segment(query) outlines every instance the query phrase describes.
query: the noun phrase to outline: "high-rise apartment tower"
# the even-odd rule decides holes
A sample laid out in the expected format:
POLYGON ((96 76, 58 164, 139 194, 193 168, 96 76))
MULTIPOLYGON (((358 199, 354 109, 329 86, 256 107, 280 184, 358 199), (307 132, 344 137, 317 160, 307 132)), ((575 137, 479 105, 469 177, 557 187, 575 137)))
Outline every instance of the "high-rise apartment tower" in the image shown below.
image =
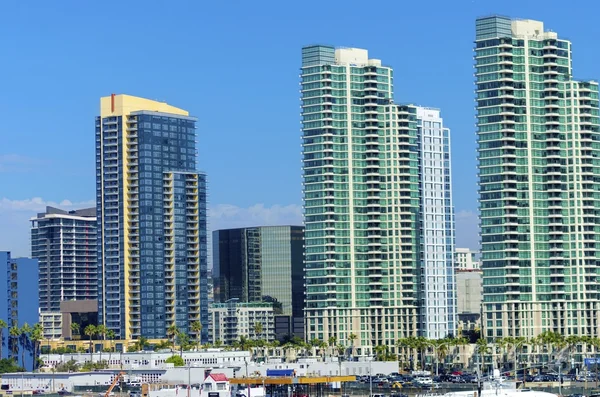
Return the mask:
POLYGON ((97 225, 95 208, 66 211, 51 207, 46 207, 46 211, 31 219, 31 250, 33 258, 38 259, 39 265, 39 298, 40 312, 60 312, 60 302, 74 300, 97 300, 98 296, 97 239, 96 229, 97 225))
POLYGON ((168 327, 175 324, 181 332, 193 335, 190 325, 197 320, 203 324, 203 341, 208 330, 206 218, 206 175, 196 172, 196 120, 185 111, 164 103, 126 95, 113 95, 101 98, 101 114, 96 120, 97 215, 98 223, 99 297, 99 321, 125 339, 148 338, 165 338, 168 327))
POLYGON ((372 354, 376 345, 394 346, 399 338, 420 335, 436 338, 454 334, 455 304, 452 261, 454 241, 449 164, 449 131, 443 127, 437 110, 393 103, 393 71, 376 59, 370 59, 366 50, 315 45, 302 48, 301 78, 303 149, 303 183, 305 216, 306 338, 326 340, 333 335, 347 345, 351 342, 357 355, 372 354))
POLYGON ((533 337, 547 330, 566 335, 599 336, 600 301, 598 293, 600 224, 598 218, 600 207, 600 194, 597 187, 600 167, 598 83, 594 81, 575 80, 573 76, 571 42, 545 29, 542 22, 530 20, 513 20, 499 15, 477 19, 475 49, 479 178, 479 193, 484 301, 482 324, 485 336, 490 339, 513 336, 533 337))

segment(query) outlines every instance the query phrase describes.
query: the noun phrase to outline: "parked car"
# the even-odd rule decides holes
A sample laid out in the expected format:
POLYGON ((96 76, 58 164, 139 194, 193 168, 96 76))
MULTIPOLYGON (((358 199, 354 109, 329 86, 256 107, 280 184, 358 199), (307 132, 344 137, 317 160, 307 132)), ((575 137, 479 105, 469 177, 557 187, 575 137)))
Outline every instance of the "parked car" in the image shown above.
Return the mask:
POLYGON ((432 378, 428 377, 419 377, 415 379, 415 383, 422 386, 429 386, 433 384, 433 382, 432 378))

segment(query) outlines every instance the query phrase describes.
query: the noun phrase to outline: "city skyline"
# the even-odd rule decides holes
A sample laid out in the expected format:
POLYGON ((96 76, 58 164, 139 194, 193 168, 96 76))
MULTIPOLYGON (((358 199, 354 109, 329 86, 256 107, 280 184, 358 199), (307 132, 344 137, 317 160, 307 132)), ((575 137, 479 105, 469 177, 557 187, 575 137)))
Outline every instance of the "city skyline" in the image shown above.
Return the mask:
MULTIPOLYGON (((473 31, 472 21, 478 16, 497 13, 523 16, 545 21, 548 27, 566 33, 587 56, 576 60, 576 69, 582 76, 591 75, 597 60, 591 38, 597 26, 587 20, 588 14, 577 13, 578 24, 569 23, 569 16, 579 8, 569 9, 557 16, 552 7, 541 8, 515 1, 497 4, 467 1, 448 4, 441 2, 428 10, 412 5, 394 5, 383 19, 403 16, 403 24, 382 24, 393 37, 411 37, 401 50, 387 38, 376 39, 342 27, 344 17, 308 31, 296 28, 307 22, 308 15, 299 15, 297 22, 291 21, 286 11, 276 7, 263 15, 261 5, 242 5, 233 11, 219 5, 207 5, 215 21, 195 30, 184 24, 164 33, 166 40, 177 37, 189 46, 193 39, 203 46, 202 59, 265 59, 272 50, 282 55, 272 59, 277 68, 265 68, 251 61, 244 69, 233 73, 234 63, 222 62, 232 80, 221 80, 218 84, 235 89, 237 99, 255 97, 240 110, 241 115, 224 124, 218 121, 225 114, 202 92, 209 90, 220 99, 226 94, 216 89, 216 82, 200 78, 207 66, 196 61, 193 68, 169 61, 169 57, 159 57, 141 69, 127 66, 115 75, 111 63, 104 59, 96 59, 97 47, 107 52, 123 54, 124 50, 109 47, 119 33, 101 22, 110 8, 56 6, 31 10, 19 5, 5 5, 5 15, 12 15, 0 29, 13 39, 8 45, 8 73, 18 77, 8 81, 0 102, 7 113, 24 117, 24 109, 38 108, 47 122, 37 128, 9 119, 0 129, 5 141, 0 151, 0 183, 14 188, 0 192, 0 217, 12 232, 0 232, 1 247, 21 256, 28 255, 28 227, 21 224, 49 204, 68 209, 93 205, 93 143, 85 133, 97 97, 115 92, 169 100, 173 104, 186 107, 199 117, 200 147, 200 167, 211 177, 211 229, 253 225, 298 223, 301 219, 298 137, 297 96, 293 93, 298 77, 292 72, 298 63, 297 48, 311 42, 341 42, 357 47, 369 48, 373 54, 396 66, 397 72, 411 77, 402 81, 398 91, 415 102, 444 109, 446 122, 455 130, 453 147, 461 161, 455 161, 454 173, 462 177, 456 181, 457 245, 477 249, 474 111, 472 94, 473 70, 471 66, 473 31), (269 170, 274 182, 252 178, 251 166, 238 171, 248 149, 261 154, 252 161, 257 170, 264 170, 275 161, 281 166, 269 170), (272 109, 277 121, 257 128, 241 121, 265 106, 272 109), (415 59, 426 59, 431 46, 438 46, 444 62, 403 62, 405 50, 415 59), (81 46, 82 39, 52 29, 60 24, 77 28, 90 42, 81 46), (254 13, 274 22, 249 24, 241 16, 254 13), (81 71, 74 70, 69 54, 80 54, 81 71), (415 22, 426 15, 431 26, 426 30, 418 29, 415 22), (252 93, 255 79, 266 83, 256 97, 252 93), (245 47, 253 48, 267 37, 266 48, 249 53, 245 47), (26 16, 34 24, 32 31, 23 31, 26 24, 18 21, 26 16), (251 186, 257 186, 252 195, 236 195, 238 187, 247 192, 251 186), (229 153, 233 154, 225 168, 217 160, 229 153), (226 22, 228 29, 215 26, 216 21, 226 22), (95 35, 95 31, 103 31, 113 39, 95 35), (228 151, 207 149, 224 145, 228 151), (215 29, 216 34, 204 34, 205 29, 215 29), (24 72, 31 83, 22 84, 24 72), (236 56, 229 50, 243 47, 236 56), (27 184, 18 183, 25 177, 31 181, 27 184), (72 18, 88 13, 90 18, 72 18), (21 67, 29 59, 34 60, 25 68, 21 67), (160 73, 164 81, 153 78, 160 73), (56 147, 53 151, 44 150, 49 146, 56 147), (213 45, 208 39, 218 38, 213 45), (244 28, 244 35, 235 34, 244 28), (272 35, 275 31, 287 34, 272 35)), ((150 3, 143 10, 147 18, 162 15, 164 9, 150 3)), ((157 32, 129 20, 149 39, 142 42, 151 43, 157 32)), ((347 18, 357 18, 358 12, 349 7, 344 13, 347 18)), ((167 12, 166 26, 174 26, 173 16, 167 12)), ((334 6, 325 4, 319 10, 334 12, 334 6)), ((196 6, 188 5, 189 11, 196 11, 196 6)))

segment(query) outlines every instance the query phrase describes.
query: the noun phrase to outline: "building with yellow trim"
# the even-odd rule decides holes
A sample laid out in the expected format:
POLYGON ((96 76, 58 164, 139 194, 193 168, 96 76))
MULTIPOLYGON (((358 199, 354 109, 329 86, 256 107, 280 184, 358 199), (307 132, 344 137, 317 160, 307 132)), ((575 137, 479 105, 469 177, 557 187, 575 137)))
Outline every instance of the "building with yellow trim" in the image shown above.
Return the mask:
POLYGON ((188 112, 165 103, 127 95, 112 95, 100 99, 100 116, 96 118, 96 160, 99 279, 99 322, 115 332, 118 338, 128 340, 140 338, 158 339, 167 337, 167 329, 174 324, 182 332, 195 337, 190 324, 200 320, 205 335, 208 328, 208 318, 206 272, 206 176, 196 171, 197 163, 196 138, 196 118, 190 117, 188 112))

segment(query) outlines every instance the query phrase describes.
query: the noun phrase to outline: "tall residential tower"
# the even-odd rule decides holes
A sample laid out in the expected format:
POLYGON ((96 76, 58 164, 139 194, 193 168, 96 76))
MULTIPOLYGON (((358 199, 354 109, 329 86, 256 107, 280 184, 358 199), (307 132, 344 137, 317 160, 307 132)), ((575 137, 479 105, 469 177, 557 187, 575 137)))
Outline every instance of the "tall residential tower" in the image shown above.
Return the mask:
POLYGON ((98 223, 99 299, 99 320, 123 339, 150 338, 165 338, 168 327, 173 325, 186 334, 193 334, 190 324, 198 320, 203 324, 202 339, 206 339, 208 324, 207 289, 206 180, 205 175, 196 171, 196 120, 185 111, 161 102, 125 95, 114 95, 101 98, 101 114, 96 120, 97 215, 98 223))
POLYGON ((66 211, 51 207, 46 207, 46 211, 31 219, 31 250, 33 258, 38 259, 39 265, 39 298, 40 312, 60 312, 60 302, 74 300, 97 300, 98 275, 97 262, 96 208, 90 208, 78 210, 66 211))
POLYGON ((600 209, 600 194, 598 190, 600 157, 598 82, 573 79, 571 43, 553 32, 545 31, 542 22, 493 16, 477 19, 475 48, 480 207, 484 303, 482 325, 487 338, 515 336, 533 337, 547 330, 566 335, 600 336, 600 301, 598 293, 600 224, 598 216, 600 209))
POLYGON ((376 345, 395 346, 398 338, 422 334, 433 339, 454 333, 455 321, 453 286, 453 217, 450 193, 449 158, 449 137, 436 110, 393 103, 393 71, 376 59, 369 59, 367 50, 316 45, 303 47, 301 74, 305 226, 306 328, 307 338, 326 340, 332 335, 347 345, 351 341, 358 355, 372 354, 376 345))

